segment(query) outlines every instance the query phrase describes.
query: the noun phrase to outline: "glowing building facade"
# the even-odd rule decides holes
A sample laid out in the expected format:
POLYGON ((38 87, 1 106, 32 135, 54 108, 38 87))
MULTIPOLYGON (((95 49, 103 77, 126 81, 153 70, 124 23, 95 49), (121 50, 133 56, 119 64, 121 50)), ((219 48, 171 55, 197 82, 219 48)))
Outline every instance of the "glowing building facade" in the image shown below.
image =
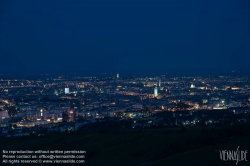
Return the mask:
POLYGON ((156 86, 154 89, 154 97, 157 97, 158 95, 158 88, 156 86))

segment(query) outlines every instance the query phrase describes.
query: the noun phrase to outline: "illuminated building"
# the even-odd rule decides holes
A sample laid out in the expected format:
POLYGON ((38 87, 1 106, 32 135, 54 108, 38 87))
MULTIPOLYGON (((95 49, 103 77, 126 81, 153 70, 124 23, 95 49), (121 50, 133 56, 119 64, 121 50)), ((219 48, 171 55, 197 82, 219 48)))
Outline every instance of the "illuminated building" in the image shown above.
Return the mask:
POLYGON ((237 87, 233 87, 230 89, 235 90, 239 90, 241 88, 237 87))
POLYGON ((1 124, 3 120, 7 118, 10 118, 7 110, 5 111, 0 111, 0 122, 1 124))
POLYGON ((207 99, 203 99, 202 102, 203 104, 207 104, 208 102, 208 100, 207 99))
POLYGON ((78 84, 77 83, 76 88, 84 88, 84 81, 83 83, 78 84))
POLYGON ((41 117, 43 117, 43 110, 41 108, 40 113, 41 117))
POLYGON ((154 97, 157 97, 158 95, 158 88, 156 86, 154 89, 154 97))
POLYGON ((69 94, 69 88, 65 88, 65 94, 69 94))
POLYGON ((190 88, 195 88, 195 85, 193 84, 191 84, 190 88))
POLYGON ((68 119, 72 122, 75 122, 76 121, 77 113, 81 108, 81 101, 79 100, 71 100, 70 103, 70 108, 69 115, 70 119, 68 119))
POLYGON ((77 114, 76 116, 77 110, 73 110, 75 109, 69 111, 69 121, 71 122, 75 122, 76 120, 76 118, 77 114))

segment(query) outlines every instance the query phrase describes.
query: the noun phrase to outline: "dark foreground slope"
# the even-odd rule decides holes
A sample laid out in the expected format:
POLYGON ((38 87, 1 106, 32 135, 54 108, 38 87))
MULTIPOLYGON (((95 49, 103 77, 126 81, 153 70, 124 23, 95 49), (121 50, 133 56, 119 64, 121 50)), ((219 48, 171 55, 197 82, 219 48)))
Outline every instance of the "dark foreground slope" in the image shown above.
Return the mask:
MULTIPOLYGON (((151 166, 158 165, 184 165, 188 166, 195 165, 235 165, 237 162, 230 162, 220 161, 220 154, 218 150, 225 150, 223 149, 236 150, 239 145, 240 149, 249 150, 250 144, 250 125, 241 125, 237 126, 232 126, 224 128, 197 128, 147 129, 108 131, 79 133, 61 134, 52 134, 41 136, 36 136, 9 138, 1 138, 0 143, 1 150, 83 150, 87 151, 84 165, 120 166, 135 165, 147 165, 151 166)), ((245 162, 239 162, 238 165, 245 165, 250 163, 243 161, 245 162)), ((55 166, 57 164, 51 164, 55 166)))

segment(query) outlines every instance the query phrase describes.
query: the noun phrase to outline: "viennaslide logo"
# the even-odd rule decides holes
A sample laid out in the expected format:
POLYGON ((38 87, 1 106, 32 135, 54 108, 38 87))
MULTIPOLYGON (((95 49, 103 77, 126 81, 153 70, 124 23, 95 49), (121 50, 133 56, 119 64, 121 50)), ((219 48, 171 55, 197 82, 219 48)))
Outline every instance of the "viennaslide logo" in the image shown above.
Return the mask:
POLYGON ((220 154, 220 159, 223 161, 236 161, 236 166, 238 163, 239 162, 244 161, 248 161, 247 158, 247 156, 248 150, 240 150, 238 145, 238 148, 235 150, 219 150, 220 154))

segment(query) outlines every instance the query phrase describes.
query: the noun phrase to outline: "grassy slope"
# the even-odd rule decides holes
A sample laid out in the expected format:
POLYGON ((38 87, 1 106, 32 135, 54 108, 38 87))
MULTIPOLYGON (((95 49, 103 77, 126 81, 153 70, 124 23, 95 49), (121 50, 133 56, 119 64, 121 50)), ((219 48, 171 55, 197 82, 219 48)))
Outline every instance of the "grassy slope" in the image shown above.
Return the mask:
MULTIPOLYGON (((165 166, 167 162, 167 166, 174 166, 179 165, 192 166, 197 165, 202 166, 221 165, 219 166, 226 165, 224 166, 236 165, 235 161, 230 161, 224 162, 226 161, 221 161, 219 157, 220 155, 218 151, 216 152, 215 153, 214 148, 210 147, 207 147, 192 151, 184 153, 183 153, 162 159, 154 162, 143 164, 140 166, 156 166, 154 165, 161 166, 165 166)), ((239 145, 240 147, 239 149, 243 150, 247 150, 247 148, 249 152, 250 142, 250 138, 248 135, 248 137, 236 140, 230 141, 226 143, 217 145, 215 148, 218 150, 226 150, 224 149, 231 150, 236 150, 239 145)), ((250 165, 250 163, 248 162, 239 162, 237 165, 250 165)), ((247 159, 249 160, 249 153, 247 159)))
MULTIPOLYGON (((169 148, 172 142, 178 142, 180 147, 188 146, 186 140, 192 140, 205 134, 202 132, 192 131, 184 133, 176 132, 170 134, 163 129, 147 129, 149 130, 137 131, 126 131, 115 133, 108 133, 70 134, 57 134, 44 137, 25 138, 8 138, 0 139, 0 148, 7 150, 41 150, 86 150, 87 152, 85 162, 86 160, 86 165, 118 166, 135 165, 176 165, 215 165, 230 164, 219 161, 219 152, 215 153, 211 147, 204 148, 175 156, 171 157, 166 156, 172 154, 169 148)), ((250 145, 250 136, 237 140, 233 140, 224 144, 219 145, 217 149, 229 148, 233 150, 240 146, 250 145)), ((233 165, 235 165, 234 161, 233 165)))

